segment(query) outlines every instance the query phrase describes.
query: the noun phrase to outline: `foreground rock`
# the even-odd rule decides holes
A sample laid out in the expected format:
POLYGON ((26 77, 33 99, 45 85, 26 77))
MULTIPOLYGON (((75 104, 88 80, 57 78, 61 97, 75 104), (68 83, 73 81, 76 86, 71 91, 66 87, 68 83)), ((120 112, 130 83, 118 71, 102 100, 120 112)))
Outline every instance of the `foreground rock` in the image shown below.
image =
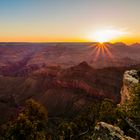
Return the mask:
POLYGON ((104 122, 99 122, 95 127, 93 136, 92 137, 93 140, 133 140, 135 139, 125 136, 123 131, 118 127, 108 124, 104 122))

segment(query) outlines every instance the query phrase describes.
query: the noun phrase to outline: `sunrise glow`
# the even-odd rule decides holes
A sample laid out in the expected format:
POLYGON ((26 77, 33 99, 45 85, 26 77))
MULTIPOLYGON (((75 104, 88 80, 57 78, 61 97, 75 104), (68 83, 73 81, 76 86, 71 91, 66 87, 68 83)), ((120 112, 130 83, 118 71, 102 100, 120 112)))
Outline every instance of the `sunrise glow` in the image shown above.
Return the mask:
POLYGON ((129 33, 120 30, 114 29, 102 29, 104 30, 100 30, 96 31, 90 35, 90 39, 94 40, 94 41, 102 43, 105 42, 111 42, 111 41, 116 39, 120 39, 120 37, 122 37, 128 34, 129 33))

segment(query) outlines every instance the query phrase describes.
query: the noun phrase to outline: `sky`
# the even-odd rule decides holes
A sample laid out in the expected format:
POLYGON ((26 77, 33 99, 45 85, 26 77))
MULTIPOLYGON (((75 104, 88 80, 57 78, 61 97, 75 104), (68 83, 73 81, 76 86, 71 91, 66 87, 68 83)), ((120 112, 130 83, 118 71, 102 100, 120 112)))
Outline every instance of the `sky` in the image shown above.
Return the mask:
POLYGON ((8 42, 12 41, 17 42, 23 41, 28 42, 69 42, 78 41, 76 42, 85 41, 97 41, 96 36, 94 39, 94 33, 99 31, 103 32, 105 30, 113 30, 123 32, 124 34, 116 36, 117 37, 108 41, 122 41, 127 43, 140 42, 140 14, 139 10, 140 6, 140 0, 0 0, 0 41, 3 42, 5 41, 8 42))

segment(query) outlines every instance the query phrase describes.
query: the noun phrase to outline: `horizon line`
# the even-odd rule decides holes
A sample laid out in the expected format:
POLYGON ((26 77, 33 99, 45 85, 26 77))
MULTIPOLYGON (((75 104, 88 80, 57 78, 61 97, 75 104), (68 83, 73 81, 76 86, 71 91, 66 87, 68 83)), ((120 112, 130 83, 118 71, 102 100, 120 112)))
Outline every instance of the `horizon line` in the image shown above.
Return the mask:
MULTIPOLYGON (((93 41, 0 41, 0 43, 99 43, 101 42, 93 41)), ((103 42, 103 44, 106 43, 114 44, 118 43, 131 44, 140 44, 140 42, 127 43, 122 41, 117 41, 115 42, 103 42)))

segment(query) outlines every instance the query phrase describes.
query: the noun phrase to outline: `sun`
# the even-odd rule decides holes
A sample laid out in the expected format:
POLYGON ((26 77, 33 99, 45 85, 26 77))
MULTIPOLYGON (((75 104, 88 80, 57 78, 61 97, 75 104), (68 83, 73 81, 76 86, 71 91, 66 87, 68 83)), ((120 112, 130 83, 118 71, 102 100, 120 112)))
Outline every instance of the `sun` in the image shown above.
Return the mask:
POLYGON ((90 37, 91 39, 98 42, 102 44, 102 43, 107 42, 109 42, 115 39, 117 39, 123 35, 127 33, 124 32, 116 29, 102 29, 104 30, 99 30, 94 32, 90 37))
POLYGON ((112 35, 107 31, 101 30, 103 31, 97 31, 94 33, 94 37, 96 41, 101 43, 110 41, 112 37, 112 35))

